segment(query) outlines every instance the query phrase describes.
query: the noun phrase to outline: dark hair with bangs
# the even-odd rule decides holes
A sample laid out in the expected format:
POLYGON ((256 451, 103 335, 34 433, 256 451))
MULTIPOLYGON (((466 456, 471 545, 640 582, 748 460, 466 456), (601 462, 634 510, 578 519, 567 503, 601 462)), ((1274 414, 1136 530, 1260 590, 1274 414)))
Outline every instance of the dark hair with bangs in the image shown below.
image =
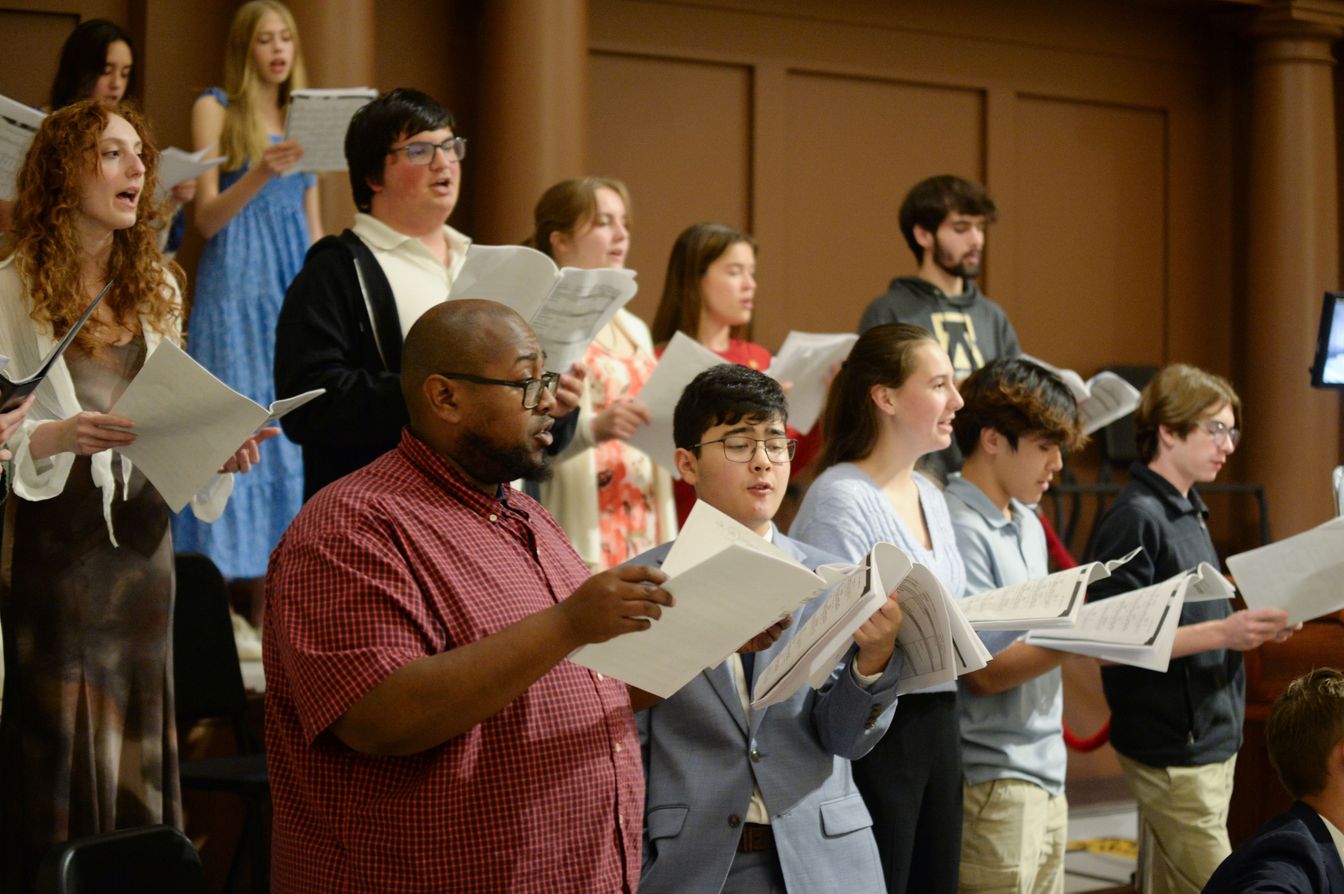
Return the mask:
POLYGON ((381 184, 386 160, 394 143, 413 134, 447 128, 457 132, 453 115, 429 95, 411 88, 397 88, 364 105, 352 117, 345 136, 344 149, 354 201, 358 211, 370 212, 373 192, 370 184, 381 184))
POLYGON ((1077 403, 1072 393, 1059 377, 1036 363, 1020 358, 997 358, 971 373, 959 387, 965 405, 957 411, 952 423, 957 445, 964 456, 969 456, 978 448, 981 432, 988 427, 1004 436, 1015 451, 1020 437, 1036 435, 1067 450, 1079 449, 1086 440, 1081 431, 1077 403))
POLYGON ((912 187, 902 203, 899 213, 899 224, 901 231, 917 260, 922 263, 924 250, 915 237, 914 230, 916 225, 930 233, 935 233, 950 213, 984 216, 991 224, 997 217, 997 207, 983 186, 953 175, 940 175, 923 180, 912 187))
POLYGON ((698 448, 692 448, 711 427, 724 424, 732 425, 744 420, 759 422, 778 419, 782 425, 787 423, 788 407, 784 392, 777 381, 764 373, 741 365, 724 363, 700 373, 686 386, 674 410, 674 443, 679 448, 692 449, 698 457, 698 448))

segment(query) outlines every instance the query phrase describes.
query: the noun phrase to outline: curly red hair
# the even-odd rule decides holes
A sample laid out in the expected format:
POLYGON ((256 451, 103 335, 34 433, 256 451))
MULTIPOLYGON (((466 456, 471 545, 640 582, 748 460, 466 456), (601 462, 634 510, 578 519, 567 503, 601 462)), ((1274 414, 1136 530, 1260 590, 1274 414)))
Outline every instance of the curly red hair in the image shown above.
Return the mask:
MULTIPOLYGON (((182 310, 173 285, 181 286, 185 278, 179 265, 162 257, 157 236, 165 221, 161 205, 156 197, 158 152, 144 118, 133 108, 123 105, 111 112, 96 100, 84 100, 52 113, 43 120, 20 170, 8 241, 32 305, 31 318, 39 324, 49 324, 54 336, 66 333, 88 304, 88 285, 82 281, 80 258, 82 250, 77 233, 81 186, 91 169, 96 170, 98 143, 113 113, 123 118, 136 130, 143 143, 142 155, 146 168, 135 224, 114 232, 107 274, 116 281, 103 302, 120 322, 144 317, 156 330, 168 335, 180 323, 182 310)), ((106 326, 91 318, 75 340, 91 352, 109 340, 106 326)))

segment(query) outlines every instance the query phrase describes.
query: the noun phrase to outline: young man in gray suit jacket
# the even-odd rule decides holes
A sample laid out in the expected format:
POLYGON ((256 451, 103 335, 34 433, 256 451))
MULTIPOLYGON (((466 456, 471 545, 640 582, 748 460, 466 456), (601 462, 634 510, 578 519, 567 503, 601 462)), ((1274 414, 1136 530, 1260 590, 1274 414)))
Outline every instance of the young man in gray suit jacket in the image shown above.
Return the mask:
MULTIPOLYGON (((902 614, 894 595, 854 634, 854 643, 821 690, 804 687, 787 700, 757 712, 749 707, 753 670, 762 671, 816 609, 815 601, 769 629, 717 666, 703 672, 674 695, 637 714, 647 780, 644 865, 640 894, 679 891, 714 892, 843 892, 880 894, 885 888, 869 813, 851 777, 850 760, 868 752, 889 726, 902 659, 894 646, 902 614)), ((766 375, 742 366, 725 364, 702 373, 686 388, 674 412, 677 470, 703 500, 811 567, 836 559, 778 533, 771 522, 784 494, 796 441, 786 436, 787 404, 780 386, 766 375)), ((665 544, 633 560, 642 564, 660 564, 672 544, 665 544)))

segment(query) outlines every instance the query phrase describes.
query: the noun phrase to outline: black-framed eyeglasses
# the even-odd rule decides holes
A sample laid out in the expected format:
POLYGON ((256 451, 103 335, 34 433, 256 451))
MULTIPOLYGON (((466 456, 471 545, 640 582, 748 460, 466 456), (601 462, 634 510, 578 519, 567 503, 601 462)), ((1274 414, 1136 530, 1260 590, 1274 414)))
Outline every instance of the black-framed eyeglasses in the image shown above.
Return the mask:
POLYGON ((792 461, 795 455, 798 443, 798 439, 783 437, 760 439, 734 435, 693 445, 692 449, 714 444, 721 444, 727 460, 738 463, 748 463, 753 459, 757 451, 757 445, 763 445, 767 458, 774 464, 784 464, 792 461))
POLYGON ((1242 432, 1237 428, 1228 428, 1224 423, 1214 420, 1202 420, 1198 424, 1205 432, 1209 434, 1216 446, 1223 447, 1229 444, 1235 449, 1239 442, 1242 432))
POLYGON ((464 137, 450 137, 439 143, 424 141, 417 141, 389 150, 389 153, 405 152, 408 160, 411 164, 425 166, 432 163, 436 149, 441 149, 449 160, 461 160, 465 158, 467 141, 464 137))
POLYGON ((557 392, 560 374, 555 372, 544 372, 540 378, 530 378, 519 380, 504 380, 488 378, 469 374, 442 372, 438 374, 447 379, 467 381, 476 384, 521 388, 523 392, 522 404, 524 409, 535 409, 540 402, 543 389, 553 397, 557 392))

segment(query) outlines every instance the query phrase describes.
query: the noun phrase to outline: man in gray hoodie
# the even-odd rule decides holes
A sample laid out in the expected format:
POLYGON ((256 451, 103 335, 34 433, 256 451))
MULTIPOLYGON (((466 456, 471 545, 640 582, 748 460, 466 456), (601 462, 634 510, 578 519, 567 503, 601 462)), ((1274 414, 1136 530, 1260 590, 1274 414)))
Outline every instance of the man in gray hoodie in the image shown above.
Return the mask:
MULTIPOLYGON (((932 332, 950 356, 958 382, 993 358, 1017 356, 1021 351, 1015 330, 1002 309, 978 290, 973 281, 981 270, 987 226, 995 220, 997 207, 983 186, 952 175, 941 175, 920 181, 906 195, 899 212, 900 229, 919 264, 918 276, 893 278, 887 292, 872 301, 859 321, 860 332, 885 323, 902 322, 920 326, 932 332)), ((955 445, 928 458, 943 476, 962 465, 955 445)))

